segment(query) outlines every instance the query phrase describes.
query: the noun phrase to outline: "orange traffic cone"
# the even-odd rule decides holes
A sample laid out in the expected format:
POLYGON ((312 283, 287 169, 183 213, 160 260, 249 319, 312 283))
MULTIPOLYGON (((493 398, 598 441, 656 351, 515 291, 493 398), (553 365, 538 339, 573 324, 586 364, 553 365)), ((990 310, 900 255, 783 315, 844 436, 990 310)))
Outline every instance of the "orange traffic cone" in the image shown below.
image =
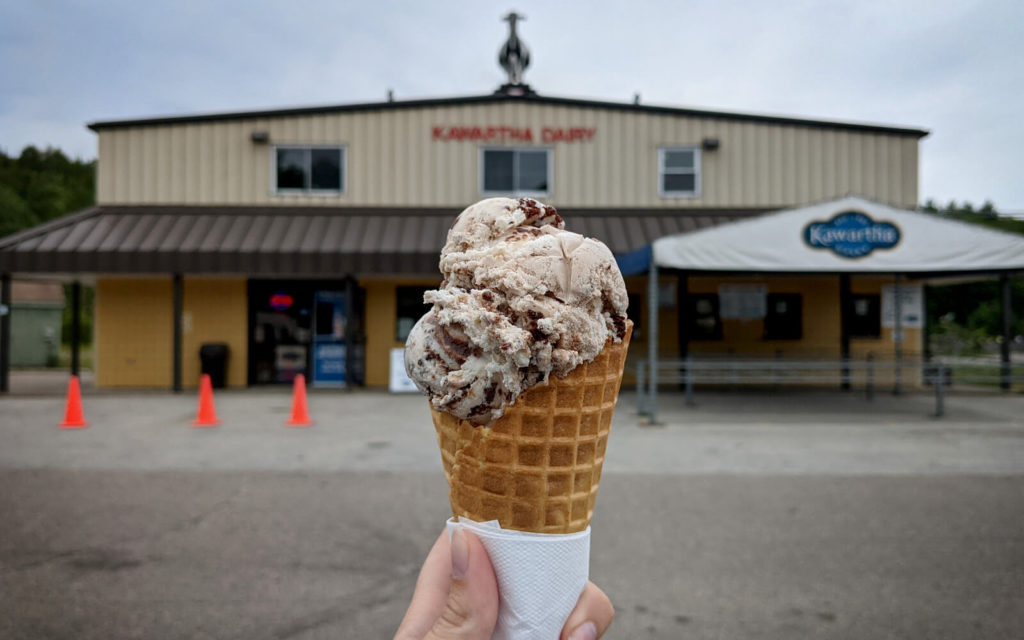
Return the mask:
POLYGON ((285 424, 292 427, 309 426, 313 424, 308 412, 305 381, 303 374, 297 374, 294 380, 293 391, 293 405, 291 418, 285 424))
POLYGON ((64 421, 59 424, 59 427, 63 429, 80 429, 88 426, 88 422, 85 421, 82 405, 79 381, 78 376, 72 375, 69 382, 67 396, 65 416, 64 421))
POLYGON ((197 427, 206 427, 219 425, 220 423, 216 415, 211 380, 209 374, 202 374, 200 381, 198 410, 196 419, 192 421, 192 426, 197 427))

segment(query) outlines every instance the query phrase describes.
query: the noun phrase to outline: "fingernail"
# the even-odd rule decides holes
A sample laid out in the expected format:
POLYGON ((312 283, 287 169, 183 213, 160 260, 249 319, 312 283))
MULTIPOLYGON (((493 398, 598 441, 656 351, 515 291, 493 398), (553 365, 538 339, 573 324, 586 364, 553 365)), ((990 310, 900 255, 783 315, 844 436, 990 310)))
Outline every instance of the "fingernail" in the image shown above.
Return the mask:
POLYGON ((468 543, 465 532, 461 528, 457 528, 452 535, 451 546, 452 578, 456 580, 462 580, 468 571, 469 559, 469 554, 468 543))
POLYGON ((587 621, 575 629, 568 639, 571 640, 597 640, 597 631, 596 626, 593 622, 587 621))

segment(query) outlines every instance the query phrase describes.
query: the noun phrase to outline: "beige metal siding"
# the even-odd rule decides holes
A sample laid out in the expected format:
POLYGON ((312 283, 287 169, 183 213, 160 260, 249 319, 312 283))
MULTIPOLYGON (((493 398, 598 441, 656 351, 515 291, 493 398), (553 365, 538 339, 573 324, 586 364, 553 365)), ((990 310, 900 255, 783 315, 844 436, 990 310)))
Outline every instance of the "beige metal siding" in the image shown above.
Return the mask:
POLYGON ((918 140, 912 136, 836 128, 559 105, 504 102, 495 104, 451 105, 101 129, 99 139, 98 203, 103 204, 176 204, 352 206, 437 206, 458 208, 481 197, 479 181, 479 148, 501 143, 433 140, 433 126, 509 126, 533 128, 535 146, 552 148, 553 173, 551 203, 567 207, 652 207, 683 208, 788 206, 852 193, 899 206, 914 206, 917 202, 918 140), (336 195, 273 194, 272 153, 275 144, 340 144, 346 148, 345 193, 336 195), (658 196, 658 147, 676 145, 699 145, 706 136, 720 139, 720 149, 702 153, 701 196, 690 198, 658 196), (543 127, 594 127, 597 132, 591 141, 544 143, 539 138, 543 127), (272 144, 254 144, 249 137, 256 130, 268 131, 272 144))

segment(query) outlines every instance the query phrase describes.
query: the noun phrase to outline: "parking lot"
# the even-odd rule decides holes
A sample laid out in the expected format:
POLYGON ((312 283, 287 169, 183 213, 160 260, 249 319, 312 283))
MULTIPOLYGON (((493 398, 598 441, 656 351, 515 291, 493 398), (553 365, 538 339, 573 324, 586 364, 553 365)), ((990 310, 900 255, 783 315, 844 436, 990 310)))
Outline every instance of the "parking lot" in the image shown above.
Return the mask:
MULTIPOLYGON (((314 427, 285 428, 291 399, 286 389, 217 392, 218 428, 191 428, 197 405, 193 393, 85 391, 86 430, 59 430, 64 398, 23 380, 0 405, 0 638, 389 638, 405 610, 419 564, 448 514, 447 493, 424 399, 376 392, 311 392, 309 401, 314 427)), ((672 393, 662 397, 662 426, 640 426, 632 393, 624 393, 615 420, 593 528, 592 579, 607 590, 618 610, 609 638, 1013 638, 1024 622, 1024 397, 993 394, 951 396, 943 419, 932 418, 930 396, 878 394, 871 403, 852 393, 785 392, 702 393, 693 409, 672 393)))

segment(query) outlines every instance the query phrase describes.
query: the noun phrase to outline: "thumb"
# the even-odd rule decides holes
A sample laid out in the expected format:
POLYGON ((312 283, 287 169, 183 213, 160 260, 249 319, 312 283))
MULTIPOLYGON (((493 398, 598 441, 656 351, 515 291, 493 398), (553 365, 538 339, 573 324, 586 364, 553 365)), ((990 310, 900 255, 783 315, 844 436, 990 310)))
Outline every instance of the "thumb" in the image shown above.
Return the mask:
POLYGON ((499 601, 497 583, 492 565, 482 544, 476 536, 460 527, 455 529, 451 539, 452 582, 444 609, 426 636, 426 640, 488 640, 492 635, 497 619, 499 601))

